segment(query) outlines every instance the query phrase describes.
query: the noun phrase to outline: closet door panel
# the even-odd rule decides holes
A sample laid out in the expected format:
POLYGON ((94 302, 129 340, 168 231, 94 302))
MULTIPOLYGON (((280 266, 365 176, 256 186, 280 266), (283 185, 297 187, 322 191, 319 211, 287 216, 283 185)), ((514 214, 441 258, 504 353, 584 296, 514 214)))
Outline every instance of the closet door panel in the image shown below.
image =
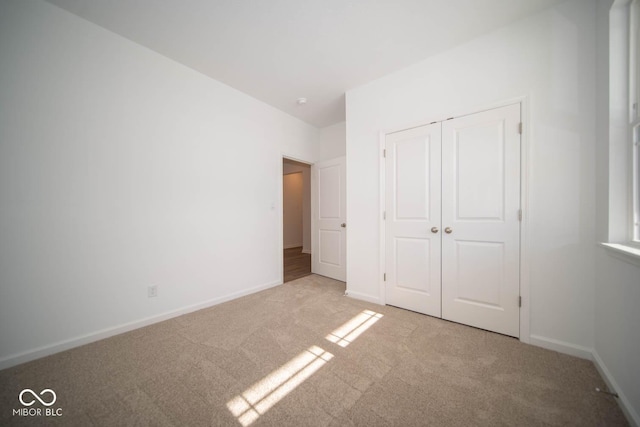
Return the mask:
POLYGON ((518 215, 520 207, 520 105, 513 105, 445 121, 442 126, 442 227, 445 232, 442 236, 442 318, 517 337, 519 333, 519 242, 520 224, 518 215))
POLYGON ((388 304, 439 317, 441 313, 440 294, 440 218, 441 128, 440 124, 433 124, 387 135, 385 143, 386 151, 385 167, 386 173, 386 183, 385 196, 386 203, 385 238, 386 278, 385 297, 388 304))

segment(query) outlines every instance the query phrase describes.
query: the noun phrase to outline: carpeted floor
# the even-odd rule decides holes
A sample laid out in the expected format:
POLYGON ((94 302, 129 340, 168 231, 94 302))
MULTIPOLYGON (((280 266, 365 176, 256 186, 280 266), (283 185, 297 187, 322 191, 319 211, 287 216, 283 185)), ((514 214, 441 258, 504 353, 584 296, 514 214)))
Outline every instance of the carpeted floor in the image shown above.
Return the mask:
MULTIPOLYGON (((210 425, 337 426, 497 425, 510 426, 538 425, 563 426, 628 425, 613 397, 593 391, 606 386, 591 362, 520 343, 514 339, 391 307, 383 307, 344 297, 344 283, 312 275, 272 289, 19 366, 0 372, 0 425, 96 425, 107 426, 148 425, 206 426, 210 425), (48 388, 55 391, 57 399, 51 409, 59 409, 60 417, 23 417, 11 415, 14 408, 23 408, 17 397, 25 387, 38 392, 48 388)), ((38 401, 31 408, 46 409, 38 401)), ((43 393, 42 398, 47 403, 52 396, 43 393)), ((35 400, 27 393, 23 401, 35 400)))

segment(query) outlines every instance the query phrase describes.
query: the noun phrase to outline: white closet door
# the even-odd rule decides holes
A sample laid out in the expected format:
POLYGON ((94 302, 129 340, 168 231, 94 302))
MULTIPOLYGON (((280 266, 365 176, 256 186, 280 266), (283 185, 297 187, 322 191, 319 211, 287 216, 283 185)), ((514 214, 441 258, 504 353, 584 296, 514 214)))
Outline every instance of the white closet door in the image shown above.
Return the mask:
POLYGON ((346 156, 317 163, 311 166, 312 182, 312 272, 321 275, 342 281, 346 281, 346 156))
POLYGON ((445 121, 442 126, 442 318, 516 337, 519 333, 519 242, 520 224, 519 220, 520 198, 520 105, 513 105, 445 121))
POLYGON ((385 140, 386 160, 386 303, 422 313, 440 317, 441 313, 440 288, 440 217, 441 125, 437 123, 387 135, 385 140))

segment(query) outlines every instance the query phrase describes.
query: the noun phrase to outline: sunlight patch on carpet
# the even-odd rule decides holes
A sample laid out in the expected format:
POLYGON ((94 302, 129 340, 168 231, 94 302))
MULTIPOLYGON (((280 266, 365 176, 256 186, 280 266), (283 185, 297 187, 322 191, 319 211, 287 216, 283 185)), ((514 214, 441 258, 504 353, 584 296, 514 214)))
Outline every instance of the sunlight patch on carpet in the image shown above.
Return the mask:
POLYGON ((242 393, 228 402, 227 407, 244 427, 249 426, 278 402, 311 376, 335 356, 317 346, 313 346, 301 353, 281 367, 253 385, 242 393))
POLYGON ((365 331, 380 319, 383 315, 370 310, 365 310, 360 313, 325 337, 329 341, 342 347, 346 347, 365 331))

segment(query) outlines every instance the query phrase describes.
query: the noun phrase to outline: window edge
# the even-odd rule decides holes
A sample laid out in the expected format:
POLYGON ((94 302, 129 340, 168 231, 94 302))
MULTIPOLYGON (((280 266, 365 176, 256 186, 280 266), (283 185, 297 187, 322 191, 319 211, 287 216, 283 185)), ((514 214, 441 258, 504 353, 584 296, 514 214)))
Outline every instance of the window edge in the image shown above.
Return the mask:
POLYGON ((602 242, 598 244, 606 250, 610 255, 616 258, 639 267, 640 267, 640 248, 631 245, 633 243, 620 243, 602 242))

